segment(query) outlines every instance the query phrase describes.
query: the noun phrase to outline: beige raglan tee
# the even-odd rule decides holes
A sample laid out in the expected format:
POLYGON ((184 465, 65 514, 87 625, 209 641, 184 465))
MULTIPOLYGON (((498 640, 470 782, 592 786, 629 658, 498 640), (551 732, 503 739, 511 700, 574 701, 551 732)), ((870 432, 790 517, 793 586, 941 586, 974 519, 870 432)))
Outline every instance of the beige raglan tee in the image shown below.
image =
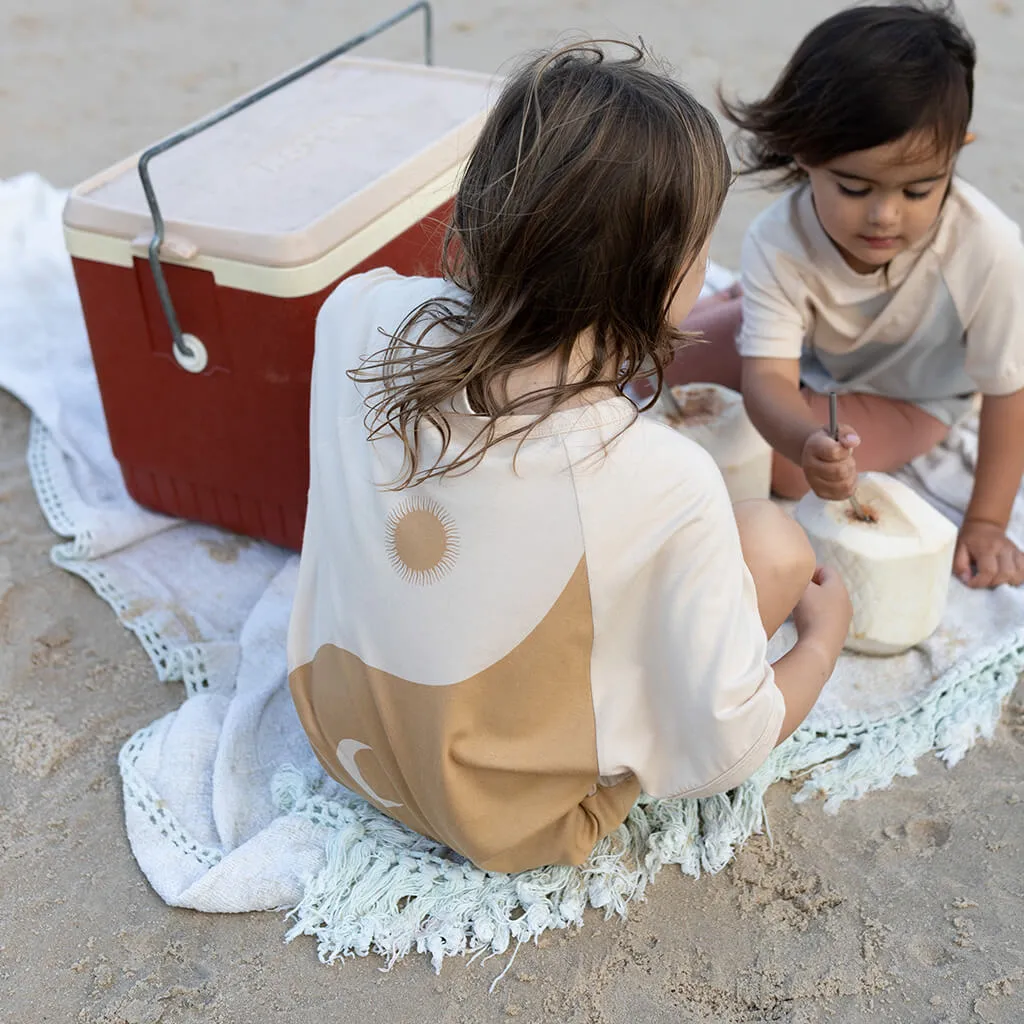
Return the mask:
MULTIPOLYGON (((328 773, 394 818, 458 851, 483 868, 510 871, 551 863, 582 863, 600 838, 621 824, 641 789, 654 796, 700 796, 735 788, 763 762, 779 735, 785 707, 766 656, 766 639, 724 483, 709 455, 678 433, 635 412, 627 398, 614 398, 558 412, 518 441, 499 442, 474 469, 397 490, 387 487, 401 472, 405 448, 392 433, 367 440, 365 390, 346 375, 424 300, 460 294, 439 280, 407 278, 383 269, 345 280, 328 300, 318 318, 311 412, 311 477, 308 514, 287 656, 293 697, 313 746, 328 773)), ((453 451, 470 443, 482 423, 463 400, 447 413, 453 451)), ((429 466, 440 452, 441 434, 430 426, 421 432, 421 457, 429 466)))
POLYGON ((935 227, 920 243, 871 274, 859 274, 849 267, 818 221, 809 186, 802 185, 786 193, 756 219, 747 233, 742 250, 743 325, 736 343, 742 356, 801 360, 801 381, 812 390, 871 393, 913 402, 950 425, 970 410, 972 394, 1005 395, 1024 388, 1024 249, 1019 228, 977 189, 955 177, 935 227))

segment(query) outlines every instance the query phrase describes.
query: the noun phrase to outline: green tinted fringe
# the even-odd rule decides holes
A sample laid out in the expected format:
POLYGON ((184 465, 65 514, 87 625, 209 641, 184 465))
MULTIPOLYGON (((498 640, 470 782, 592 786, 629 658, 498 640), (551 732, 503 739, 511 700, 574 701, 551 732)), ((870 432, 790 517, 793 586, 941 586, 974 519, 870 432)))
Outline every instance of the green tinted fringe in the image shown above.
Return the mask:
POLYGON ((321 961, 378 953, 390 965, 411 952, 427 954, 438 972, 445 957, 473 953, 501 954, 552 929, 582 926, 587 907, 624 917, 630 902, 641 900, 660 868, 673 864, 694 878, 723 869, 748 837, 767 828, 763 796, 770 785, 781 779, 805 778, 795 800, 825 797, 824 810, 834 814, 843 802, 886 787, 897 777, 915 774, 915 761, 931 749, 952 767, 980 737, 991 738, 1003 705, 1024 668, 1024 630, 948 671, 915 706, 888 719, 826 730, 802 729, 776 751, 751 779, 730 793, 703 799, 639 799, 623 826, 599 843, 583 867, 551 867, 510 875, 481 871, 381 814, 357 796, 329 800, 318 794, 318 783, 286 767, 274 779, 275 798, 282 811, 302 815, 333 830, 322 871, 309 883, 301 903, 289 914, 295 921, 286 937, 315 936, 321 961))

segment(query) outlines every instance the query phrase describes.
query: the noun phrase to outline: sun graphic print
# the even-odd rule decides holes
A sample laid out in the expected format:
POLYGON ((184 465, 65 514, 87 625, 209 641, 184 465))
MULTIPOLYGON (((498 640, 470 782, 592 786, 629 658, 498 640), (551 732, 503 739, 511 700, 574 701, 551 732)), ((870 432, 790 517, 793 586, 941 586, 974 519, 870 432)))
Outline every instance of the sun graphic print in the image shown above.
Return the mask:
POLYGON ((430 499, 416 497, 400 502, 389 514, 386 523, 385 543, 389 560, 399 576, 409 583, 423 585, 434 584, 451 572, 457 560, 459 545, 459 537, 454 519, 442 505, 430 499))

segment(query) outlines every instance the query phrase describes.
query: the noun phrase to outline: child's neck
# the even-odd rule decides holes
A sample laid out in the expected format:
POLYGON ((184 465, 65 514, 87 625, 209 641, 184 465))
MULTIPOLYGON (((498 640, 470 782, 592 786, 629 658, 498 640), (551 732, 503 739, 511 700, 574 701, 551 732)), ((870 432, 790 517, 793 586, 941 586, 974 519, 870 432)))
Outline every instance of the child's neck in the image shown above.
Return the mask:
MULTIPOLYGON (((559 377, 562 356, 554 354, 541 362, 513 370, 499 386, 504 400, 510 402, 524 399, 536 393, 539 397, 534 401, 528 401, 518 407, 514 412, 526 415, 541 414, 551 409, 552 403, 550 395, 544 396, 544 392, 552 388, 576 383, 584 378, 589 370, 593 359, 594 345, 593 333, 589 329, 579 336, 571 353, 564 384, 560 384, 559 377)), ((614 367, 609 367, 605 383, 594 386, 581 393, 574 394, 556 403, 559 408, 570 408, 589 404, 612 397, 616 394, 614 367)))

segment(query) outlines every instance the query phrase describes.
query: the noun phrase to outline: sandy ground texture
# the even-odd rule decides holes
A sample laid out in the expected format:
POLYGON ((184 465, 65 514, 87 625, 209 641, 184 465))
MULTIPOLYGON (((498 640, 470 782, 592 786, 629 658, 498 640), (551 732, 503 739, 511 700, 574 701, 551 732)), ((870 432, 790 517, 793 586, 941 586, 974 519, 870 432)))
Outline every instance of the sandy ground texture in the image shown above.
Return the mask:
MULTIPOLYGON (((440 977, 415 956, 384 975, 374 959, 322 966, 310 939, 283 945, 284 921, 273 914, 213 917, 168 908, 151 892, 129 852, 123 829, 116 751, 133 731, 179 704, 180 686, 161 687, 140 647, 85 584, 49 565, 52 538, 38 510, 24 462, 29 416, 16 400, 0 397, 0 1020, 118 1024, 349 1021, 469 1023, 508 1020, 660 1024, 771 1022, 1017 1022, 1024 1019, 1024 817, 1024 704, 1019 690, 993 743, 980 746, 952 773, 929 759, 919 775, 826 817, 817 805, 794 806, 784 785, 768 795, 773 841, 757 837, 721 875, 695 882, 667 869, 627 923, 590 916, 585 930, 525 947, 493 997, 486 991, 502 962, 448 963, 440 977)), ((0 177, 34 169, 67 186, 387 14, 390 4, 300 0, 0 0, 0 177)), ((548 43, 567 30, 644 36, 708 102, 719 79, 748 94, 769 82, 805 28, 838 4, 824 0, 440 0, 436 9, 438 61, 492 72, 521 50, 548 43)), ((1017 90, 1024 42, 1024 0, 966 0, 961 7, 981 47, 976 141, 962 169, 1019 220, 1024 219, 1024 109, 1017 90)), ((732 197, 715 244, 714 256, 734 265, 744 226, 766 197, 751 191, 732 197)), ((371 53, 416 59, 419 30, 408 26, 370 48, 371 53)))

